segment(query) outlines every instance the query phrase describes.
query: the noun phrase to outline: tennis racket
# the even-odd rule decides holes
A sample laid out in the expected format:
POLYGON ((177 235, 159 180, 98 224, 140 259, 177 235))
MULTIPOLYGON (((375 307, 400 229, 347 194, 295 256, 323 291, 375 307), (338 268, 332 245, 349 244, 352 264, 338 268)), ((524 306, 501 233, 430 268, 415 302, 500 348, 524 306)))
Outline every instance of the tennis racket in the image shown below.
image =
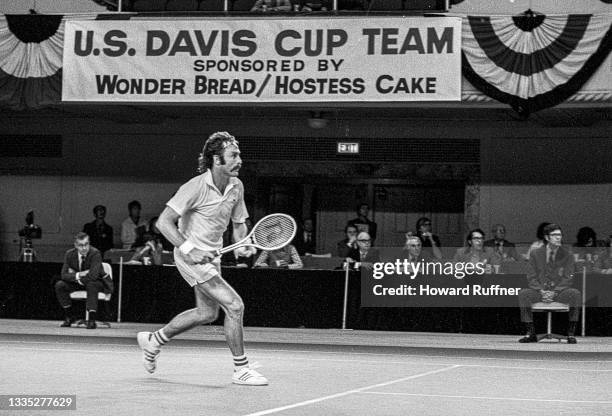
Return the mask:
POLYGON ((216 251, 216 255, 218 256, 241 247, 250 246, 254 247, 260 250, 273 251, 284 247, 292 241, 296 233, 297 227, 295 220, 289 215, 279 213, 275 213, 266 216, 257 222, 249 234, 242 240, 233 244, 220 249, 216 251))

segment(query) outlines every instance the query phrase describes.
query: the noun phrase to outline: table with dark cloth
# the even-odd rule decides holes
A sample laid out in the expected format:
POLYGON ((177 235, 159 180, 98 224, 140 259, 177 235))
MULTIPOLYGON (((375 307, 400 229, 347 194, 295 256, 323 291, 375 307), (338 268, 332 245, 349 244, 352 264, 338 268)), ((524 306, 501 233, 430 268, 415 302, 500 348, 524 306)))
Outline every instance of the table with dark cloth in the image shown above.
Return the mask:
MULTIPOLYGON (((341 328, 342 320, 345 272, 340 270, 251 269, 223 267, 223 276, 245 300, 245 326, 328 328, 341 328)), ((496 308, 360 308, 360 273, 350 272, 347 320, 347 328, 361 329, 508 334, 519 334, 523 329, 519 321, 518 298, 516 307, 496 308)), ((123 266, 122 321, 133 322, 164 323, 181 311, 194 307, 195 303, 193 291, 180 276, 176 268, 163 266, 123 266)), ((60 275, 61 263, 38 263, 0 262, 0 318, 61 320, 63 316, 54 294, 53 285, 60 275)), ((587 309, 586 320, 587 336, 612 336, 612 322, 608 318, 612 310, 612 291, 608 290, 612 281, 611 276, 591 274, 587 276, 587 309)), ((111 316, 103 317, 112 320, 116 319, 118 296, 119 265, 112 264, 116 288, 110 306, 111 316)), ((525 282, 525 275, 504 275, 500 278, 525 282)), ((576 287, 580 289, 581 280, 578 276, 575 280, 576 287)), ((566 319, 556 319, 562 327, 566 319)), ((215 324, 223 324, 221 317, 215 324)))

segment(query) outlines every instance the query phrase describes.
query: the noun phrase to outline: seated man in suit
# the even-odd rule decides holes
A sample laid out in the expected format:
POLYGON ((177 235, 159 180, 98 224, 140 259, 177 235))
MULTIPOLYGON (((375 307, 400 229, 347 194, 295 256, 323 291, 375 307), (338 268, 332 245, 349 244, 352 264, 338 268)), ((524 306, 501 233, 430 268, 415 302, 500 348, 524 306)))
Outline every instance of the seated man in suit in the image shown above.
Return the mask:
POLYGON ((521 313, 521 320, 527 326, 527 335, 518 341, 522 343, 538 342, 533 322, 533 315, 531 309, 532 304, 538 302, 550 302, 554 301, 562 303, 569 304, 569 310, 568 343, 573 344, 577 342, 574 336, 577 322, 579 317, 581 295, 580 291, 571 287, 573 278, 574 262, 571 252, 562 246, 562 230, 557 224, 549 224, 544 229, 545 245, 533 251, 529 259, 530 271, 527 275, 529 288, 519 291, 519 302, 521 313))
POLYGON ((55 290, 56 296, 65 313, 65 320, 60 327, 70 327, 73 322, 76 321, 72 312, 70 293, 84 289, 87 293, 86 307, 89 312, 89 320, 87 323, 87 329, 96 329, 95 317, 98 304, 98 293, 104 291, 102 260, 100 251, 90 245, 89 237, 86 233, 80 232, 75 237, 74 248, 66 252, 61 274, 61 280, 55 284, 55 290))
POLYGON ((360 232, 357 236, 357 249, 351 251, 346 259, 348 263, 354 263, 355 268, 364 267, 372 267, 372 264, 380 261, 380 252, 375 248, 371 248, 372 240, 370 234, 366 232, 360 232))

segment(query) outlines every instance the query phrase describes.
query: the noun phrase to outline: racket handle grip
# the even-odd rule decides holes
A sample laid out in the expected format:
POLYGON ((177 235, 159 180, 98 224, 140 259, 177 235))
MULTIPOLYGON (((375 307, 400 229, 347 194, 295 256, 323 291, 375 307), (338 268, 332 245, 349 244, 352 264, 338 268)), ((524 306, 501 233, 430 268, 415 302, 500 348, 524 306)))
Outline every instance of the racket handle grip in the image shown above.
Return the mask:
POLYGON ((215 256, 217 257, 222 255, 224 253, 220 250, 222 249, 219 249, 215 250, 215 256))

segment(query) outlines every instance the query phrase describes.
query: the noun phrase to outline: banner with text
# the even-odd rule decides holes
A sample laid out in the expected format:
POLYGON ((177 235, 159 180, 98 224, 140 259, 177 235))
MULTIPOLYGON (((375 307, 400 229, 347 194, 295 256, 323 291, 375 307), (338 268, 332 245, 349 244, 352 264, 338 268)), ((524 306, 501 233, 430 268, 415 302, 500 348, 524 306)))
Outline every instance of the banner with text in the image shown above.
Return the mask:
POLYGON ((249 19, 173 20, 67 21, 64 45, 62 101, 160 102, 345 102, 460 101, 461 94, 461 17, 383 17, 377 18, 353 18, 249 19))

